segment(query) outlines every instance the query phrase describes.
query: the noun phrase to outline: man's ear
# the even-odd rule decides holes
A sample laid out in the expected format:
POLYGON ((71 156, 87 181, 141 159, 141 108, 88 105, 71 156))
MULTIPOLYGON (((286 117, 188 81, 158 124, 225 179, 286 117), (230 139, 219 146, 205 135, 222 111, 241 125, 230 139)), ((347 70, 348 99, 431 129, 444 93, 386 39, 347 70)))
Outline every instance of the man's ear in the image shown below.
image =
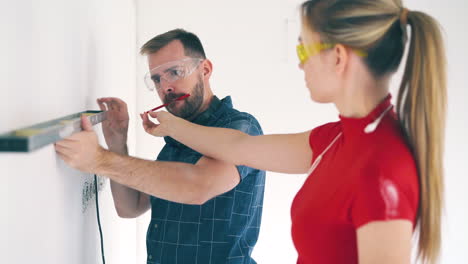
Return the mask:
POLYGON ((349 51, 344 45, 340 44, 336 44, 333 49, 335 56, 335 65, 336 73, 339 74, 343 74, 349 62, 350 57, 349 56, 349 51))
POLYGON ((202 68, 203 78, 207 80, 209 79, 211 75, 213 70, 213 66, 210 60, 209 59, 205 59, 202 63, 202 68))

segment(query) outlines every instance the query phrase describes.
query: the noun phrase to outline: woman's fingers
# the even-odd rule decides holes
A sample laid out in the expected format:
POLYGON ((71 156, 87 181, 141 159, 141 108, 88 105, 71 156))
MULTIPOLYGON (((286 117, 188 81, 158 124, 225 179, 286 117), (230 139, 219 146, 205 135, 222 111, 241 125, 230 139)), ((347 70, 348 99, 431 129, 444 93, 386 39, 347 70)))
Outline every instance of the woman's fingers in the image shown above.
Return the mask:
POLYGON ((155 126, 156 124, 149 119, 147 113, 143 113, 145 114, 141 114, 141 115, 143 122, 144 126, 148 127, 149 128, 155 126))
POLYGON ((157 118, 159 112, 149 112, 148 114, 153 118, 157 118))
POLYGON ((145 131, 150 134, 155 136, 159 136, 159 133, 156 131, 160 124, 157 124, 150 120, 147 112, 140 114, 140 116, 142 120, 142 124, 145 131))

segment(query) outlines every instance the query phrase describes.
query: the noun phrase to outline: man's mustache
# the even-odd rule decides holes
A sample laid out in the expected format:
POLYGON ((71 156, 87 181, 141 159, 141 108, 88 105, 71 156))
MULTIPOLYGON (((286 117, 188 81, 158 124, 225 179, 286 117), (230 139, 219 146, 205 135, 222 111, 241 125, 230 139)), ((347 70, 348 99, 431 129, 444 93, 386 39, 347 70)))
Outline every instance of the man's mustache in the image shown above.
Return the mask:
POLYGON ((166 95, 164 99, 164 103, 170 103, 176 99, 186 94, 183 93, 179 94, 172 93, 167 95, 166 95))

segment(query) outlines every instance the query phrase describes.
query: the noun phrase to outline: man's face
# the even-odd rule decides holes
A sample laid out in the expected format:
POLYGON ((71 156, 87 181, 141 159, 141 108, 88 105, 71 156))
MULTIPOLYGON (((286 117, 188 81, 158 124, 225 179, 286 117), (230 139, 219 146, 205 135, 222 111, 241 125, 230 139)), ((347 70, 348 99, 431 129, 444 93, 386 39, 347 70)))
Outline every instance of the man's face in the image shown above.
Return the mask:
POLYGON ((201 64, 196 60, 194 61, 185 55, 183 46, 180 41, 175 40, 154 54, 148 54, 148 62, 152 77, 158 84, 156 90, 163 103, 171 103, 165 108, 171 113, 182 118, 188 119, 198 113, 199 110, 203 103, 204 97, 204 81, 202 77, 201 64), (173 80, 170 78, 182 67, 187 67, 194 70, 192 72, 188 72, 187 76, 173 80), (187 93, 191 95, 187 98, 180 101, 173 100, 187 93))

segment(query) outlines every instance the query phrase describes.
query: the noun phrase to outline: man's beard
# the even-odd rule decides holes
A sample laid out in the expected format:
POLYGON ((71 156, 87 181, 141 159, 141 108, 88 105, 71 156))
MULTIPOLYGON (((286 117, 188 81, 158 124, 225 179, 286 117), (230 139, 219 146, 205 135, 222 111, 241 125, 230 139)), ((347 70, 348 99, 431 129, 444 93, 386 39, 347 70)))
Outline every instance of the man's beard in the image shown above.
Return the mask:
MULTIPOLYGON (((183 105, 178 109, 173 109, 171 103, 166 107, 169 112, 175 115, 184 119, 188 119, 196 115, 201 107, 203 103, 204 95, 204 87, 203 82, 200 76, 199 76, 197 84, 194 86, 193 91, 188 98, 185 99, 183 105)), ((168 94, 165 98, 165 103, 173 101, 184 94, 168 94)))

